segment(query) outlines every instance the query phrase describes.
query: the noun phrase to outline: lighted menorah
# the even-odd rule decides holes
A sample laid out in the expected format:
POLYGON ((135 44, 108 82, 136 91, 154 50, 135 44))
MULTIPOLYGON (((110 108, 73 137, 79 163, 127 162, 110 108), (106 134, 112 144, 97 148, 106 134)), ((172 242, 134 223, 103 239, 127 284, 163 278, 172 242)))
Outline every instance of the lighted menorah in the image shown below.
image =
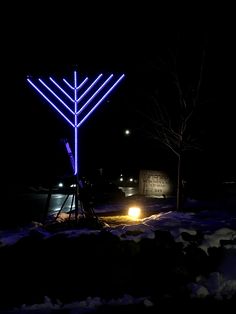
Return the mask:
MULTIPOLYGON (((79 169, 78 146, 78 130, 99 105, 104 101, 113 90, 121 81, 125 75, 123 74, 117 77, 113 74, 107 75, 100 74, 92 81, 87 77, 79 79, 76 71, 74 71, 74 76, 72 82, 68 82, 64 77, 60 83, 56 82, 51 76, 46 80, 42 80, 41 78, 35 79, 27 77, 27 80, 34 88, 66 121, 74 130, 74 156, 71 156, 71 152, 69 153, 75 177, 77 178, 76 182, 75 203, 75 215, 76 221, 78 214, 78 178, 80 169, 79 169)), ((68 144, 67 142, 66 147, 68 152, 68 144)), ((73 195, 72 202, 73 203, 74 196, 73 195)))
POLYGON ((36 81, 28 77, 27 80, 36 90, 74 129, 74 163, 73 167, 74 175, 78 175, 79 171, 78 144, 78 130, 87 119, 95 110, 108 96, 124 77, 125 75, 123 74, 117 78, 112 74, 105 78, 103 74, 99 74, 93 81, 89 83, 89 77, 81 78, 79 83, 77 71, 74 71, 74 78, 72 83, 68 82, 64 77, 60 85, 51 77, 46 81, 39 78, 36 81))

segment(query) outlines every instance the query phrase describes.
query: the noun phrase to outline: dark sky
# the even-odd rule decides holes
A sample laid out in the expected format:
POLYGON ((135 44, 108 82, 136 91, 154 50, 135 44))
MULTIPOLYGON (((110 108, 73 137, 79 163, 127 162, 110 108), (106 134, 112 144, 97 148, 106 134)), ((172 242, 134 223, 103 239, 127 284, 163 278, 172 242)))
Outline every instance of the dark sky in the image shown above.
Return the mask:
POLYGON ((202 91, 204 103, 199 109, 198 123, 200 132, 204 135, 203 144, 205 151, 188 161, 189 170, 198 167, 210 173, 223 172, 227 175, 236 174, 234 163, 234 142, 235 134, 234 111, 235 97, 234 93, 235 55, 233 26, 226 16, 214 16, 213 11, 203 10, 200 15, 192 15, 195 10, 189 10, 183 15, 159 9, 154 12, 151 7, 129 7, 114 2, 111 7, 101 6, 95 8, 92 4, 86 8, 78 6, 74 9, 68 6, 56 7, 41 6, 36 8, 34 4, 25 8, 15 8, 14 12, 7 10, 8 19, 3 28, 3 48, 2 66, 4 79, 2 104, 4 110, 1 116, 4 141, 3 157, 5 157, 4 170, 18 182, 22 179, 26 182, 45 180, 49 173, 53 176, 62 176, 70 171, 70 165, 60 140, 64 136, 70 138, 72 131, 64 121, 26 82, 27 75, 38 77, 70 77, 75 69, 84 76, 94 76, 100 73, 125 73, 126 78, 109 97, 109 102, 104 102, 80 130, 81 159, 85 170, 103 168, 108 172, 117 173, 124 170, 137 173, 138 168, 158 168, 168 167, 175 168, 175 160, 171 153, 144 137, 142 117, 139 112, 145 111, 150 97, 157 88, 171 99, 171 92, 164 76, 157 68, 158 60, 162 59, 168 63, 169 53, 179 48, 179 68, 185 85, 194 80, 199 64, 199 59, 203 46, 206 50, 206 58, 202 91), (124 138, 123 131, 126 127, 132 130, 131 138, 124 138))

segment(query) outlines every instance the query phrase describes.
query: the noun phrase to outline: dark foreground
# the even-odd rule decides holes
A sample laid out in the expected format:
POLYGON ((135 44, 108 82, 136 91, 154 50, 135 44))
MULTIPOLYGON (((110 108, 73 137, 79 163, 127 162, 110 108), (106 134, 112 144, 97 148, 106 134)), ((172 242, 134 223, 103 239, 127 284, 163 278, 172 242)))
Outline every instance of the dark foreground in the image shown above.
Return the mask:
MULTIPOLYGON (((96 310, 88 308, 86 313, 165 313, 173 309, 182 313, 193 312, 203 310, 215 311, 220 309, 225 311, 236 304, 235 297, 228 300, 217 300, 212 298, 192 299, 189 293, 188 284, 194 281, 197 276, 206 276, 215 270, 220 260, 224 257, 225 251, 221 248, 210 251, 208 256, 193 243, 188 248, 184 250, 181 243, 176 243, 168 231, 156 230, 154 239, 143 238, 138 242, 122 239, 101 228, 94 233, 69 236, 66 232, 54 231, 49 226, 45 229, 40 228, 32 229, 30 233, 12 245, 0 247, 0 274, 1 278, 0 313, 11 313, 13 308, 19 308, 18 313, 28 313, 20 309, 25 305, 43 304, 46 296, 55 304, 60 300, 61 309, 49 310, 45 313, 83 313, 84 312, 64 308, 66 304, 85 300, 89 297, 93 298, 98 297, 103 300, 119 299, 126 294, 137 298, 147 297, 148 303, 143 301, 137 304, 113 306, 109 305, 99 306, 96 310), (44 236, 46 231, 51 236, 44 236)), ((42 310, 32 311, 30 313, 44 313, 42 310)))
MULTIPOLYGON (((201 238, 195 237, 188 247, 184 249, 181 243, 176 243, 168 231, 155 230, 155 239, 142 238, 139 242, 128 240, 124 241, 101 227, 97 228, 93 225, 91 229, 99 232, 69 237, 64 230, 73 231, 73 225, 63 230, 47 227, 31 229, 29 234, 13 245, 5 246, 0 245, 0 281, 1 285, 0 302, 0 313, 13 313, 13 308, 19 308, 18 313, 85 313, 85 310, 66 309, 65 305, 74 302, 82 301, 89 297, 98 297, 104 300, 118 299, 125 294, 138 298, 147 297, 148 303, 142 302, 137 304, 121 305, 103 305, 96 308, 86 309, 86 313, 151 313, 167 313, 174 310, 182 313, 197 312, 201 310, 212 311, 226 311, 236 307, 236 298, 218 300, 212 297, 199 299, 192 299, 188 288, 188 284, 195 281, 196 276, 206 276, 215 271, 226 253, 224 247, 212 248, 208 255, 197 247, 201 238), (46 295, 54 303, 60 302, 60 309, 36 310, 27 311, 21 307, 24 303, 28 306, 43 303, 46 295), (45 231, 51 235, 45 237, 45 231)), ((18 226, 19 222, 26 223, 32 220, 32 216, 24 215, 24 207, 22 211, 18 204, 6 216, 13 226, 18 226)), ((225 206, 235 208, 229 199, 225 206)), ((214 209, 216 205, 221 207, 222 203, 214 203, 214 209)), ((152 201, 150 201, 144 205, 152 205, 152 201)), ((210 204, 204 203, 207 208, 210 204)))
POLYGON ((54 314, 58 313, 63 314, 82 314, 82 313, 109 314, 158 314, 156 313, 164 314, 173 312, 186 314, 189 313, 199 313, 199 311, 204 311, 207 313, 219 313, 226 312, 226 313, 234 311, 236 303, 235 301, 197 300, 177 300, 170 299, 158 302, 152 306, 146 306, 142 304, 130 305, 121 305, 117 306, 109 305, 102 306, 96 309, 68 309, 63 308, 50 310, 51 309, 44 309, 27 310, 23 309, 15 310, 4 310, 0 312, 4 314, 11 314, 15 313, 20 314, 43 314, 45 313, 50 314, 54 314))

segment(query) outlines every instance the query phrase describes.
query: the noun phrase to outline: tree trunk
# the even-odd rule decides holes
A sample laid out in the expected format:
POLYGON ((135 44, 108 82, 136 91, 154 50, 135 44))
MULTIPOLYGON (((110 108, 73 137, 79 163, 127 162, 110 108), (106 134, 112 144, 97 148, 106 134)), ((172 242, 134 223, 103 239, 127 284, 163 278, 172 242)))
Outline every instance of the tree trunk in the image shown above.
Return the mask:
POLYGON ((182 204, 182 166, 181 162, 182 162, 181 154, 179 154, 178 157, 178 165, 177 182, 177 195, 176 210, 179 211, 180 211, 182 204))

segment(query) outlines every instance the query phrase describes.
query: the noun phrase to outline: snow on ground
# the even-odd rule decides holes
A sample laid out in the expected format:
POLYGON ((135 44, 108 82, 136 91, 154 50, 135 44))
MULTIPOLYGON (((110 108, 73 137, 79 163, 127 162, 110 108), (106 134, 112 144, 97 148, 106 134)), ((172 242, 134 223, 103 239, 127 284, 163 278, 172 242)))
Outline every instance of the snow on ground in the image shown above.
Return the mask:
MULTIPOLYGON (((200 276, 196 277, 194 282, 188 283, 189 295, 192 298, 205 298, 210 296, 218 300, 229 299, 235 298, 236 292, 236 210, 223 211, 214 209, 190 212, 178 212, 170 210, 167 202, 161 202, 161 206, 157 199, 155 202, 151 202, 146 206, 146 217, 132 221, 123 219, 115 226, 105 225, 105 230, 118 237, 123 241, 131 240, 137 243, 143 239, 154 239, 156 230, 168 231, 171 235, 176 243, 181 243, 184 250, 193 244, 208 255, 211 248, 222 248, 227 253, 215 271, 205 276, 200 276), (148 209, 151 212, 149 217, 147 213, 148 209)), ((43 304, 27 305, 22 305, 22 307, 15 310, 24 313, 33 309, 44 311, 55 310, 59 308, 67 309, 71 309, 71 314, 73 308, 77 308, 77 313, 83 313, 82 309, 94 309, 102 305, 105 301, 100 297, 88 297, 81 301, 61 305, 60 301, 53 303, 46 295, 43 304)), ((18 241, 32 232, 32 230, 37 230, 43 238, 47 238, 51 237, 52 233, 44 228, 40 223, 32 223, 31 225, 17 230, 5 230, 0 232, 0 248, 13 245, 18 241)), ((126 294, 123 298, 106 300, 107 303, 132 304, 136 302, 141 302, 147 307, 152 306, 152 302, 146 295, 141 298, 135 298, 126 294)), ((101 230, 92 230, 88 228, 77 229, 58 231, 58 233, 63 233, 67 238, 80 236, 83 234, 91 234, 98 235, 101 230)), ((106 211, 115 213, 116 207, 107 205, 99 212, 102 216, 106 211)), ((107 216, 103 216, 104 221, 107 216)))

